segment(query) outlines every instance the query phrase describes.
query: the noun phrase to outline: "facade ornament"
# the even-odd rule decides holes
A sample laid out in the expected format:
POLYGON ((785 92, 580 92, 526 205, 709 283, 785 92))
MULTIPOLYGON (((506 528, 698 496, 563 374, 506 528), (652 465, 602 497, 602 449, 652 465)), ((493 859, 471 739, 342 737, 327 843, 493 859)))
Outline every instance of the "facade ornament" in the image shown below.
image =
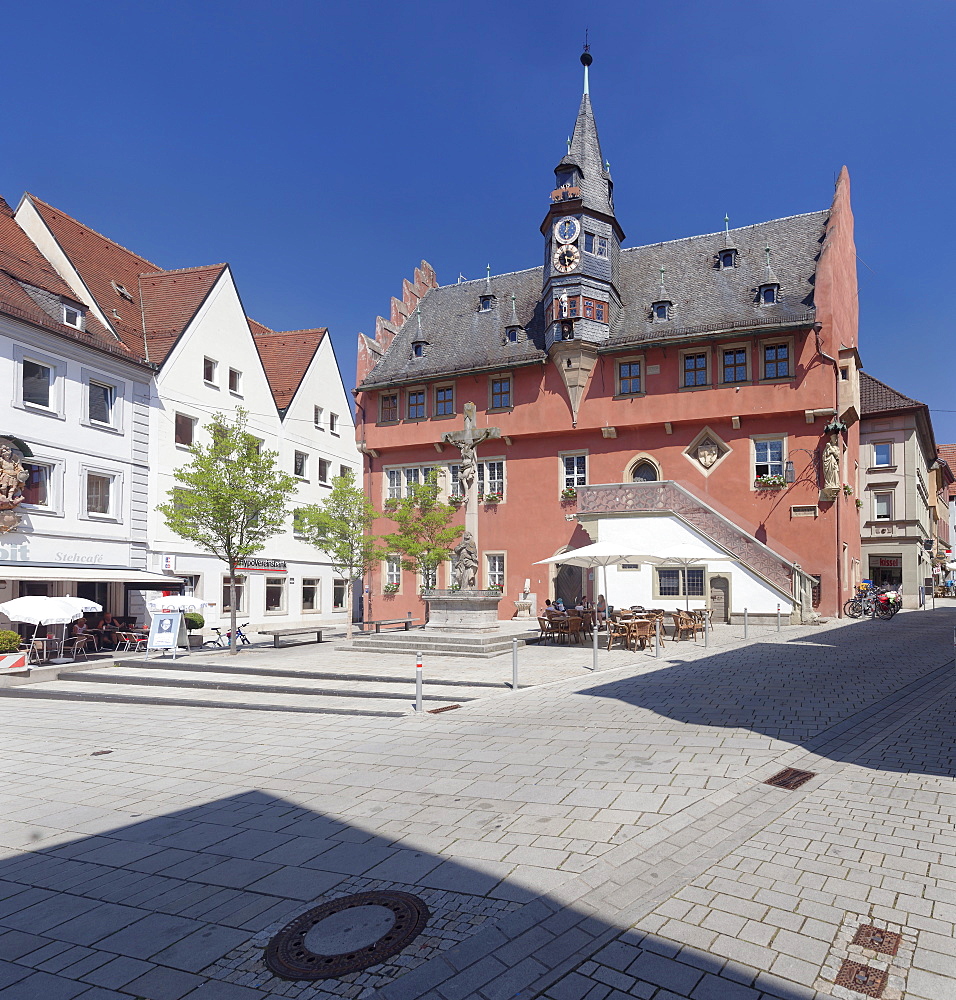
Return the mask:
POLYGON ((9 439, 0 438, 0 534, 4 534, 19 527, 21 519, 16 509, 25 499, 22 489, 23 485, 29 478, 29 474, 23 466, 22 455, 9 439))
POLYGON ((453 576, 456 587, 461 591, 468 591, 476 589, 476 584, 478 565, 478 556, 477 547, 471 533, 465 532, 453 552, 453 576))
POLYGON ((711 439, 707 438, 698 445, 696 452, 697 459, 701 466, 707 469, 711 468, 715 463, 719 456, 719 448, 711 439))
POLYGON ((822 460, 823 480, 823 491, 837 491, 840 487, 840 437, 838 433, 833 433, 829 442, 823 450, 822 460))

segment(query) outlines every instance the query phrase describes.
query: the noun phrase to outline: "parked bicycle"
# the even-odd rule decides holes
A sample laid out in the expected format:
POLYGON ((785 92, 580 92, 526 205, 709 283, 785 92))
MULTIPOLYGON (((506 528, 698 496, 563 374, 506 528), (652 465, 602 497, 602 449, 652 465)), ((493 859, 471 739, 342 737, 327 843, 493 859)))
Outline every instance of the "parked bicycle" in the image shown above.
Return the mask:
POLYGON ((884 592, 875 588, 860 586, 856 595, 844 604, 844 612, 849 618, 859 619, 865 615, 872 618, 880 618, 886 620, 892 618, 902 604, 900 594, 894 592, 894 600, 890 599, 888 592, 884 592))
MULTIPOLYGON (((227 630, 224 634, 219 627, 212 627, 212 631, 216 632, 216 637, 203 643, 203 648, 229 647, 231 640, 231 630, 227 630)), ((250 640, 244 632, 243 627, 248 627, 249 622, 243 624, 237 624, 236 633, 237 642, 241 644, 250 644, 250 640)))

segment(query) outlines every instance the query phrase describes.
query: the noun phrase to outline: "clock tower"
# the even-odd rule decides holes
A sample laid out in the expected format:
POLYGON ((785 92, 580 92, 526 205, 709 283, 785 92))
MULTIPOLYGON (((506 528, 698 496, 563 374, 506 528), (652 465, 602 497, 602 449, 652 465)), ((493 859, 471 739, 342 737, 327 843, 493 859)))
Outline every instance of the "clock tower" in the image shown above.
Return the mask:
POLYGON ((547 320, 546 345, 550 357, 561 371, 569 393, 573 419, 595 363, 597 346, 607 341, 621 306, 618 290, 619 254, 624 234, 614 214, 613 187, 608 163, 603 158, 589 95, 589 68, 593 60, 587 46, 580 59, 584 67, 584 91, 568 150, 555 169, 555 185, 550 195, 550 206, 540 229, 546 243, 543 277, 543 303, 547 320))

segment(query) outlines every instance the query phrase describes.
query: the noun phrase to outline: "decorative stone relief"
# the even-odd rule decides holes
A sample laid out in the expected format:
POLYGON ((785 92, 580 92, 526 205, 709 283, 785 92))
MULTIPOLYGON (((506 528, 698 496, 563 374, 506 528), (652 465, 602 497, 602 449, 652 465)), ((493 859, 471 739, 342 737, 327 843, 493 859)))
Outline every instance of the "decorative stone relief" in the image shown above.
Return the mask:
POLYGON ((685 458, 689 460, 696 470, 706 476, 731 452, 730 447, 714 432, 709 427, 705 427, 697 435, 683 453, 685 458))

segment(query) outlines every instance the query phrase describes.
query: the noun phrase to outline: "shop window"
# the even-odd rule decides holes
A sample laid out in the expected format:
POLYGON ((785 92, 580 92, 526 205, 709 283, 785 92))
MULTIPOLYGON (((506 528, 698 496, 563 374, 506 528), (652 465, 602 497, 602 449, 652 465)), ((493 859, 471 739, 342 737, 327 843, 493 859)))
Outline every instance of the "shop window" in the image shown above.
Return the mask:
POLYGON ((321 580, 317 578, 304 578, 302 584, 302 608, 303 612, 321 612, 321 580))
POLYGON ((346 606, 346 598, 349 581, 342 579, 333 579, 332 610, 345 610, 346 606))
POLYGON ((265 609, 266 613, 283 613, 286 609, 286 578, 282 577, 267 577, 265 583, 265 609))
POLYGON ((704 597, 705 567, 692 567, 675 569, 659 567, 655 567, 656 573, 656 592, 654 596, 663 598, 670 597, 680 598, 691 597, 704 597))
MULTIPOLYGON (((246 577, 243 575, 236 575, 235 580, 236 610, 238 614, 246 614, 246 577)), ((231 613, 232 609, 230 582, 232 578, 227 576, 223 578, 222 597, 221 606, 223 613, 231 613)))

